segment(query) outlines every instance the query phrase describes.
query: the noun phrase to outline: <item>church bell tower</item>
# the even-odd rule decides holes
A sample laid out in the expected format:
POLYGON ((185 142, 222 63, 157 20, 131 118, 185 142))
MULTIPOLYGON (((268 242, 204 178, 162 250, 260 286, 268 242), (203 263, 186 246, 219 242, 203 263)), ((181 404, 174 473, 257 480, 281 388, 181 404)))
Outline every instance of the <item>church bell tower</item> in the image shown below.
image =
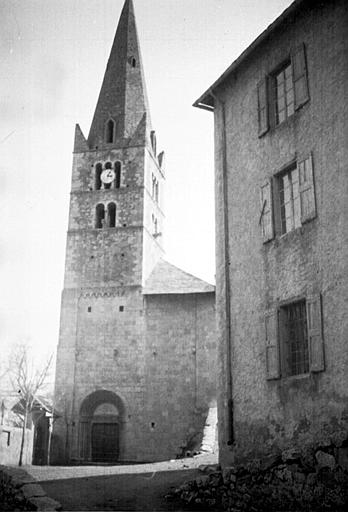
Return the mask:
POLYGON ((58 349, 55 395, 55 409, 58 415, 53 432, 52 462, 98 460, 98 437, 93 445, 94 425, 113 425, 115 443, 103 452, 112 453, 112 460, 135 458, 135 454, 123 451, 130 444, 127 439, 141 437, 135 416, 144 408, 144 320, 142 288, 148 276, 162 256, 164 164, 164 153, 157 154, 155 133, 152 129, 132 0, 126 0, 121 15, 105 73, 89 134, 87 139, 77 124, 75 132, 69 220, 67 239, 64 289, 62 295, 60 333, 58 349))
POLYGON ((127 0, 124 5, 108 62, 88 138, 84 137, 80 127, 76 125, 74 152, 65 279, 65 287, 100 287, 142 285, 163 252, 162 245, 163 221, 162 201, 164 180, 163 163, 163 153, 157 154, 155 133, 152 129, 132 0, 127 0))

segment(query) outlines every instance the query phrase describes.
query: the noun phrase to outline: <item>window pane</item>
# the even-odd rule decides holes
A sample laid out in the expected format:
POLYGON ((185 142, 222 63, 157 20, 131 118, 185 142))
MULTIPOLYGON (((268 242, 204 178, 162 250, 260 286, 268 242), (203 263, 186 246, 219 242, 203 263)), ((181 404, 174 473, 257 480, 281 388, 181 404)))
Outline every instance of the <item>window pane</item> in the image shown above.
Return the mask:
POLYGON ((291 116, 294 112, 294 103, 292 103, 288 105, 287 110, 287 117, 291 116))
POLYGON ((292 68, 290 63, 282 71, 276 75, 274 80, 275 94, 275 100, 276 124, 280 124, 282 122, 288 117, 294 113, 294 94, 293 85, 292 68))
POLYGON ((284 110, 285 108, 285 97, 283 97, 278 99, 278 110, 279 112, 284 110))
POLYGON ((285 72, 285 76, 287 79, 292 77, 292 72, 291 65, 288 65, 285 69, 284 74, 285 72))
POLYGON ((276 76, 276 81, 278 86, 284 82, 284 74, 285 73, 281 72, 276 76))
POLYGON ((279 193, 280 211, 281 233, 282 234, 286 233, 296 228, 301 226, 301 204, 299 190, 299 173, 297 167, 279 177, 279 193))

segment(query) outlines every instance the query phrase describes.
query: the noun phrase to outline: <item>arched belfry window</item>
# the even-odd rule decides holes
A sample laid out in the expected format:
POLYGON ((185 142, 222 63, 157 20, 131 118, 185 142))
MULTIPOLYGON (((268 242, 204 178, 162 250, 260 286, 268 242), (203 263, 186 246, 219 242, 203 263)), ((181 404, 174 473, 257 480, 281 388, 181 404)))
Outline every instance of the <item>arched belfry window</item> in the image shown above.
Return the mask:
POLYGON ((116 189, 120 188, 121 184, 121 162, 116 160, 114 168, 115 170, 115 187, 116 189))
MULTIPOLYGON (((104 180, 103 187, 105 189, 110 189, 112 185, 112 181, 104 180)), ((105 165, 105 170, 112 169, 112 163, 110 162, 106 162, 105 165)), ((113 177, 109 178, 112 179, 112 178, 113 177)))
POLYGON ((107 209, 107 223, 108 227, 113 228, 116 226, 116 207, 115 203, 109 203, 107 209))
POLYGON ((109 119, 106 124, 106 134, 105 132, 106 143, 113 143, 115 139, 115 131, 116 126, 115 125, 115 121, 111 119, 109 119))
POLYGON ((105 209, 104 204, 98 204, 96 207, 96 212, 95 225, 96 229, 100 229, 104 227, 105 217, 105 209))
POLYGON ((100 190, 102 185, 101 178, 101 174, 103 170, 102 164, 101 163, 97 163, 99 164, 96 164, 95 173, 95 190, 100 190))

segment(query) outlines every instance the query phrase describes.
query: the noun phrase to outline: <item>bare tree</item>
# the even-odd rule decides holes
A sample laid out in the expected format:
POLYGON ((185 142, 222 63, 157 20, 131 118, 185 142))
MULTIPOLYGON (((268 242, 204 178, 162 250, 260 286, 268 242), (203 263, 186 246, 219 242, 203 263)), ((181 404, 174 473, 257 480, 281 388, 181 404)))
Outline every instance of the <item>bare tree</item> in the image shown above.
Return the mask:
POLYGON ((13 351, 9 359, 9 369, 11 381, 14 390, 18 393, 20 405, 19 409, 22 422, 22 434, 19 459, 19 466, 21 466, 23 461, 23 452, 27 425, 29 415, 32 410, 38 392, 44 388, 51 365, 53 356, 51 355, 43 365, 39 367, 35 365, 34 360, 29 357, 29 351, 28 346, 23 344, 16 347, 13 351))

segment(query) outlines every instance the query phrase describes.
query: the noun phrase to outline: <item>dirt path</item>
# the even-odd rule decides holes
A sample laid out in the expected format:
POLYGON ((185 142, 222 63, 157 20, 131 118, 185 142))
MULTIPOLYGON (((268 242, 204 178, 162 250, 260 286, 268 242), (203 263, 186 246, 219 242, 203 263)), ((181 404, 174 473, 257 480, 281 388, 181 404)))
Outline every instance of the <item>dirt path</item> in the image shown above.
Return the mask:
POLYGON ((190 458, 155 463, 111 466, 77 466, 73 467, 45 466, 28 466, 24 468, 38 480, 48 495, 61 503, 64 511, 86 511, 90 510, 111 511, 168 511, 183 512, 187 510, 180 503, 169 501, 164 498, 172 489, 201 474, 197 468, 201 465, 213 464, 217 463, 217 455, 206 454, 190 458))
POLYGON ((183 512, 188 509, 183 508, 178 502, 169 501, 165 499, 165 495, 173 489, 186 481, 196 477, 200 471, 195 470, 188 470, 133 474, 124 474, 73 479, 56 480, 40 483, 48 495, 61 503, 64 511, 85 511, 90 510, 111 511, 170 511, 183 512))

